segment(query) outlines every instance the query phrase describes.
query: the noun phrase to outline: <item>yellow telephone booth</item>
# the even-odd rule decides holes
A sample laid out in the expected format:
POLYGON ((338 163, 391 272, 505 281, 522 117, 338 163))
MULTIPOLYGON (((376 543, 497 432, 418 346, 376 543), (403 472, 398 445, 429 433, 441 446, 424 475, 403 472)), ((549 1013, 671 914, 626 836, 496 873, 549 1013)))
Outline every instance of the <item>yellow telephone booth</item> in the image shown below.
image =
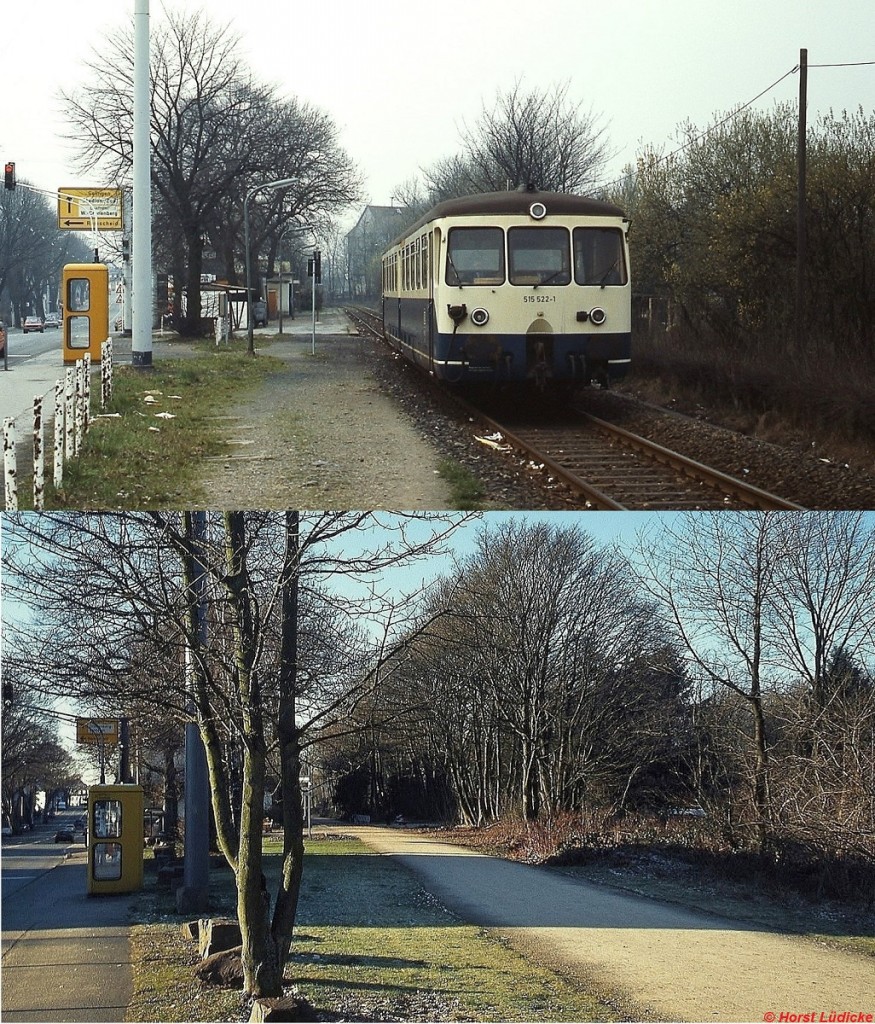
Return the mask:
POLYGON ((96 785, 89 788, 87 834, 88 852, 87 893, 92 894, 130 892, 143 887, 143 819, 144 795, 141 786, 126 785, 96 785))
POLYGON ((93 263, 89 264, 66 264, 62 271, 62 292, 63 314, 62 330, 64 363, 73 363, 88 353, 93 363, 101 360, 101 344, 109 337, 109 277, 108 268, 105 264, 93 263))

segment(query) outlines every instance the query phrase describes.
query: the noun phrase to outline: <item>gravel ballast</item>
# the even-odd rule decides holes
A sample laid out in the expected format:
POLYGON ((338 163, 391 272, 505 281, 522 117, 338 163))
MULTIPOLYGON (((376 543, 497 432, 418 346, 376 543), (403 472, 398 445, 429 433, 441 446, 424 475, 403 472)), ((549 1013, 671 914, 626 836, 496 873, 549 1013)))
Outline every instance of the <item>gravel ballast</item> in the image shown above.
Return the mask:
MULTIPOLYGON (((439 472, 442 459, 465 466, 482 484, 484 509, 566 510, 579 507, 581 502, 517 452, 496 450, 482 443, 483 427, 457 411, 438 388, 380 342, 356 335, 341 310, 326 311, 313 356, 309 336, 299 333, 272 340, 268 350, 288 367, 270 377, 257 395, 225 412, 228 455, 207 464, 200 482, 208 507, 265 507, 438 509, 453 507, 451 492, 439 472)), ((627 387, 626 392, 583 391, 581 406, 601 417, 802 506, 811 509, 875 508, 875 476, 868 465, 854 466, 826 456, 818 448, 786 447, 722 427, 704 414, 685 415, 637 400, 627 387)))

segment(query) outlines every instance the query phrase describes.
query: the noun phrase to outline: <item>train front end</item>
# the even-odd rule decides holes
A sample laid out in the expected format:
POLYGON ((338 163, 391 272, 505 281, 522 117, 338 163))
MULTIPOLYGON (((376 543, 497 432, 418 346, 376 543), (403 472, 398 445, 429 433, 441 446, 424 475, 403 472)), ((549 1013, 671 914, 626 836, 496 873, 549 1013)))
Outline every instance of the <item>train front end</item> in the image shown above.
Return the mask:
MULTIPOLYGON (((451 213, 435 223, 433 231, 434 273, 433 338, 431 344, 431 369, 437 377, 450 381, 501 381, 527 383, 543 388, 559 382, 608 384, 625 376, 631 357, 631 291, 626 233, 629 224, 619 209, 592 200, 558 194, 498 193, 515 210, 484 209, 474 213, 451 213)), ((478 197, 487 208, 492 196, 478 197)))

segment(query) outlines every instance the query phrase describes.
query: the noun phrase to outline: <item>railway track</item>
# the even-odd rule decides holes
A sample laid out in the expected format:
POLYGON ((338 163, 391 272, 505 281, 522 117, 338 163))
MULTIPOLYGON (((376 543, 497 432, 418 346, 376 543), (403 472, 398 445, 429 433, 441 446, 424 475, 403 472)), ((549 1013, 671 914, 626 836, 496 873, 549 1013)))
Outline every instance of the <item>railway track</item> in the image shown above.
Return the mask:
MULTIPOLYGON (((797 505, 584 412, 572 411, 573 420, 555 424, 526 421, 502 423, 454 393, 452 400, 470 418, 481 424, 484 435, 481 440, 497 449, 512 450, 543 469, 581 499, 585 507, 608 510, 754 509, 762 510, 799 509, 797 505)), ((365 309, 347 310, 352 319, 368 332, 382 337, 379 316, 365 309)))

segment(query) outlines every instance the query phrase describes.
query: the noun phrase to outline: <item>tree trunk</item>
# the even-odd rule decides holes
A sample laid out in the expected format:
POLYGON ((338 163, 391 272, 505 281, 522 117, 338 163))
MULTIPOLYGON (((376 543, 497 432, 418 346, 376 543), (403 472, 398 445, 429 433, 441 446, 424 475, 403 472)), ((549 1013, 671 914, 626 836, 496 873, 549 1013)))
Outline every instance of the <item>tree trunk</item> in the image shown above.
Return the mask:
POLYGON ((521 775, 523 812, 524 818, 528 821, 536 820, 540 813, 540 781, 537 767, 534 743, 525 737, 523 741, 521 775))
POLYGON ((200 333, 201 319, 201 282, 203 242, 199 231, 186 233, 186 245, 188 252, 188 261, 186 291, 186 312, 180 327, 180 333, 185 336, 196 336, 200 333))
POLYGON ((256 642, 250 578, 247 571, 245 517, 244 512, 226 512, 226 553, 228 569, 225 584, 234 610, 235 654, 235 671, 243 721, 242 735, 244 750, 239 849, 237 858, 238 918, 241 930, 245 991, 257 998, 282 995, 282 968, 269 927, 269 902, 263 870, 262 842, 263 832, 266 762, 262 699, 257 673, 254 669, 256 642))
POLYGON ((263 745, 257 737, 249 737, 254 741, 247 744, 244 759, 244 781, 237 877, 238 899, 238 919, 241 931, 245 991, 256 998, 282 995, 282 966, 269 926, 269 897, 263 872, 262 848, 265 786, 265 757, 263 745))
POLYGON ((281 973, 290 951, 303 870, 303 810, 300 780, 301 752, 296 712, 299 549, 299 512, 289 510, 286 514, 286 538, 281 596, 282 618, 280 661, 280 701, 278 721, 278 737, 281 754, 281 785, 283 812, 283 859, 281 876, 270 934, 277 948, 281 973))
POLYGON ((762 700, 758 698, 751 701, 754 718, 754 742, 755 746, 754 759, 753 795, 757 818, 757 832, 760 851, 764 851, 768 838, 771 811, 769 777, 769 765, 766 726, 762 700))

